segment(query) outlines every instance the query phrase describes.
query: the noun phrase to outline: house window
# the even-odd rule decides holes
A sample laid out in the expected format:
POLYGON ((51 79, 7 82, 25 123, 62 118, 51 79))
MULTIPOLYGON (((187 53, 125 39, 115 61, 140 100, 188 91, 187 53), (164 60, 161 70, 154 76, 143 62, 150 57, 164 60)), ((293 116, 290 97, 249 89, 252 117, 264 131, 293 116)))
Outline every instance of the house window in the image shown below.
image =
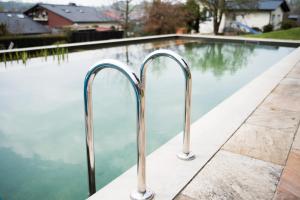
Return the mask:
POLYGON ((276 16, 279 18, 282 16, 279 14, 276 16))
POLYGON ((273 14, 272 17, 272 22, 276 21, 275 20, 275 14, 273 14))

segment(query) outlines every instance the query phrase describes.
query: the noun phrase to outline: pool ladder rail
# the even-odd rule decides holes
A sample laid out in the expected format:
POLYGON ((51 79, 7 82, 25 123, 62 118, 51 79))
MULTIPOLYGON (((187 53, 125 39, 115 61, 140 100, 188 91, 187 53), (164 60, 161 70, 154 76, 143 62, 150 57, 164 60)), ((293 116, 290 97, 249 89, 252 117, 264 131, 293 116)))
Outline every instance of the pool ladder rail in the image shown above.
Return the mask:
POLYGON ((145 133, 145 107, 146 71, 148 62, 158 57, 164 56, 172 59, 176 61, 184 72, 185 80, 185 101, 184 124, 183 150, 176 156, 183 160, 192 160, 196 157, 190 152, 190 122, 191 100, 191 89, 192 79, 189 67, 182 57, 174 52, 162 49, 161 50, 157 50, 149 54, 144 60, 141 66, 140 73, 140 80, 137 76, 128 66, 118 61, 110 59, 106 59, 99 62, 92 66, 85 77, 84 86, 84 110, 85 116, 86 138, 87 159, 88 169, 89 195, 93 195, 96 191, 95 170, 94 134, 93 129, 92 88, 93 82, 97 74, 102 70, 106 68, 114 69, 122 73, 129 81, 133 87, 136 99, 137 109, 137 184, 137 190, 131 193, 130 198, 134 200, 147 200, 153 199, 154 193, 150 190, 146 188, 146 153, 145 148, 146 144, 145 133))
MULTIPOLYGON (((170 58, 176 62, 181 68, 184 74, 185 80, 185 97, 184 118, 184 130, 183 147, 182 152, 178 153, 177 157, 183 160, 192 160, 196 157, 195 156, 190 150, 190 125, 191 119, 190 121, 191 113, 191 98, 192 82, 192 78, 189 66, 186 62, 181 56, 174 52, 170 50, 161 49, 155 51, 151 53, 147 56, 146 57, 143 62, 140 69, 140 74, 141 86, 144 92, 145 90, 146 92, 146 76, 147 64, 153 60, 159 57, 166 57, 170 58)), ((142 101, 143 105, 144 108, 145 106, 145 101, 142 101)))

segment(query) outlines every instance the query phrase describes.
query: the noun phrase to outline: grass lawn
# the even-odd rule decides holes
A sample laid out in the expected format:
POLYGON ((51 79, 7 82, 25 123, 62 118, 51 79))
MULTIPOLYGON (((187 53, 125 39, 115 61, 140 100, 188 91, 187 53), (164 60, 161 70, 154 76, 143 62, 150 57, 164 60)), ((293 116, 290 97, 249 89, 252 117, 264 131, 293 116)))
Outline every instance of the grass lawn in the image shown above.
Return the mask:
POLYGON ((294 28, 292 29, 276 31, 265 33, 260 34, 256 35, 245 35, 245 37, 260 38, 264 38, 281 39, 299 40, 300 40, 300 28, 294 28))

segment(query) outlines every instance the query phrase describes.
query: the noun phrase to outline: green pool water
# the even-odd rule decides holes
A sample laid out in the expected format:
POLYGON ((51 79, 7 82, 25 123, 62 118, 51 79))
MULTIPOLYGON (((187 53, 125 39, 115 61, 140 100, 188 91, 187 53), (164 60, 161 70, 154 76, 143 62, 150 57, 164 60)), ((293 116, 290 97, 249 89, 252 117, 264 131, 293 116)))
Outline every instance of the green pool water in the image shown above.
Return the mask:
MULTIPOLYGON (((0 200, 39 199, 85 199, 88 195, 85 138, 83 106, 83 83, 85 75, 91 65, 101 59, 112 58, 125 62, 138 73, 141 62, 146 55, 157 48, 165 48, 173 50, 183 56, 190 65, 193 79, 192 102, 192 121, 196 120, 239 89, 291 52, 293 48, 245 44, 213 43, 202 41, 178 41, 157 42, 69 53, 68 58, 59 62, 55 59, 50 58, 35 58, 27 61, 26 65, 17 62, 9 63, 0 63, 0 200)), ((136 163, 135 102, 134 92, 126 78, 112 70, 103 70, 97 77, 94 83, 94 112, 97 190, 104 186, 136 163)), ((149 154, 183 130, 184 91, 184 79, 181 69, 177 67, 175 62, 167 58, 162 58, 153 62, 149 68, 147 79, 147 133, 148 143, 147 150, 149 154)))

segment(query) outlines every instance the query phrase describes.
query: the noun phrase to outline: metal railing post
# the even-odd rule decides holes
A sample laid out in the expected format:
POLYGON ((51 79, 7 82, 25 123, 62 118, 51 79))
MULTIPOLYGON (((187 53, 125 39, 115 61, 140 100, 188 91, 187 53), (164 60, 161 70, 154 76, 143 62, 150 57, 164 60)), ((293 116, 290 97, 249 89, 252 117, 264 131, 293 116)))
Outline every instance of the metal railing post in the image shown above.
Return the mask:
POLYGON ((130 197, 135 200, 140 200, 151 199, 154 197, 154 193, 146 189, 146 173, 145 175, 146 167, 145 136, 144 109, 144 105, 142 103, 144 96, 143 90, 140 86, 140 82, 138 78, 134 72, 128 67, 124 64, 115 60, 107 59, 100 62, 91 67, 87 74, 85 78, 84 85, 84 104, 85 112, 86 140, 87 157, 88 171, 89 193, 92 196, 96 191, 95 168, 95 160, 93 128, 92 98, 92 89, 93 81, 98 72, 106 68, 116 69, 117 70, 127 77, 134 89, 137 105, 137 163, 138 185, 137 191, 131 193, 130 197))
MULTIPOLYGON (((141 66, 140 73, 140 78, 142 90, 145 91, 146 87, 146 77, 147 63, 152 60, 158 57, 165 56, 163 57, 168 57, 174 60, 181 68, 184 74, 185 80, 185 102, 184 123, 183 148, 181 152, 177 154, 178 158, 182 159, 183 160, 192 160, 196 157, 195 156, 190 150, 190 126, 191 101, 192 78, 190 70, 188 65, 182 57, 173 51, 162 49, 153 52, 148 55, 144 60, 141 66)), ((141 101, 143 107, 145 108, 145 100, 141 101)), ((144 97, 142 98, 145 98, 145 94, 144 97)))

